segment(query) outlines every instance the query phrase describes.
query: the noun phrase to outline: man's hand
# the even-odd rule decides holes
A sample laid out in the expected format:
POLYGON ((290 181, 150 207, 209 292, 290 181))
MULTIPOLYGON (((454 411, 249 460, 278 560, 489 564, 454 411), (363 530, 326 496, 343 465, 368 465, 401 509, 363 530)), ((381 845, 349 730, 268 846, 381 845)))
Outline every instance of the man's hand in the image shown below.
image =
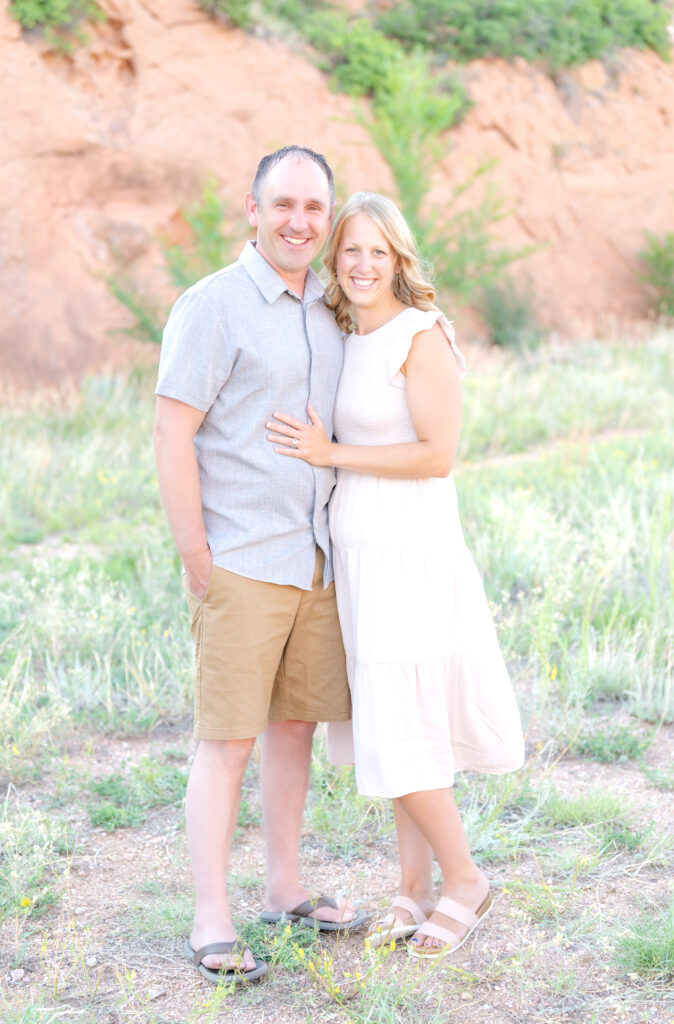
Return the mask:
POLYGON ((188 587, 199 601, 206 595, 212 569, 212 559, 203 519, 199 473, 193 439, 204 417, 204 412, 171 398, 160 396, 157 400, 154 434, 156 460, 161 496, 181 561, 186 570, 188 587))
POLYGON ((207 547, 204 552, 186 559, 184 564, 189 590, 198 601, 203 601, 206 595, 212 574, 213 562, 211 550, 207 547))

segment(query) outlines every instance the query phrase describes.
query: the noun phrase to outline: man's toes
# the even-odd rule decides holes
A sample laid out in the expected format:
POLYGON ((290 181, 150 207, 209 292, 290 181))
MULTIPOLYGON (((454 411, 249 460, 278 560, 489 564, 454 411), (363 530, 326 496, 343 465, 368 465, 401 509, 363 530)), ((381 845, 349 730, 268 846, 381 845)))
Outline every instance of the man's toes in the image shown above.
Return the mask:
POLYGON ((348 900, 343 901, 337 900, 338 908, 324 907, 320 907, 314 912, 314 916, 319 920, 328 922, 343 923, 349 922, 355 918, 356 912, 352 903, 348 900))
POLYGON ((202 962, 206 968, 214 970, 234 970, 238 969, 243 970, 251 970, 255 968, 255 962, 251 953, 247 950, 243 956, 232 956, 212 954, 205 956, 202 962))

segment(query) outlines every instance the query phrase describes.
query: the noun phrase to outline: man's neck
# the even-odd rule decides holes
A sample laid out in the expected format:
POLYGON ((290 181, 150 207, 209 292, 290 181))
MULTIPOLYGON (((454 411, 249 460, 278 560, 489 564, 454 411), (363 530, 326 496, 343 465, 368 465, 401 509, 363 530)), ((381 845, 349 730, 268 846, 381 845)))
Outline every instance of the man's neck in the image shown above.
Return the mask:
POLYGON ((272 262, 256 242, 253 242, 257 252, 273 269, 287 286, 289 290, 303 300, 307 273, 309 268, 307 267, 300 271, 293 273, 286 271, 272 262))

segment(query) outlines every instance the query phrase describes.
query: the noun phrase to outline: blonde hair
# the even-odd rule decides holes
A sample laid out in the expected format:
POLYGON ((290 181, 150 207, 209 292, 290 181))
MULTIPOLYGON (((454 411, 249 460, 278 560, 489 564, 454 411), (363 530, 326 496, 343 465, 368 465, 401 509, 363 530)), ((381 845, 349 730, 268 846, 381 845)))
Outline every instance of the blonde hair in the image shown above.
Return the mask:
POLYGON ((337 278, 337 256, 347 222, 355 215, 363 213, 370 217, 383 234, 397 258, 399 268, 393 283, 393 292, 396 298, 406 305, 425 310, 434 310, 435 290, 430 282, 423 277, 425 271, 411 231, 401 212, 391 200, 380 194, 368 192, 357 192, 347 200, 335 221, 322 261, 325 268, 324 281, 328 306, 335 312, 337 323, 342 331, 351 331, 354 326, 350 303, 337 278))

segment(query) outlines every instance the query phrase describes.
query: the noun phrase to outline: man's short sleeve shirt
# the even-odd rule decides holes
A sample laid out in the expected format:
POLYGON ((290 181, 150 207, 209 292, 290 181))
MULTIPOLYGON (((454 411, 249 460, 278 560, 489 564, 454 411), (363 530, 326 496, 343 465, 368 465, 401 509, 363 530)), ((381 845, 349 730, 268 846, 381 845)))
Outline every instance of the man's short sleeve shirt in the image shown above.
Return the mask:
POLYGON ((290 292, 280 277, 249 241, 237 262, 196 283, 177 300, 164 331, 156 393, 185 403, 206 413, 195 438, 205 529, 215 565, 253 579, 311 589, 317 543, 326 554, 324 584, 333 579, 326 507, 335 482, 334 471, 276 454, 264 426, 276 410, 307 421, 306 407, 310 401, 331 437, 334 399, 343 359, 342 337, 331 311, 325 305, 323 288, 311 268, 307 273, 303 301, 290 292))

